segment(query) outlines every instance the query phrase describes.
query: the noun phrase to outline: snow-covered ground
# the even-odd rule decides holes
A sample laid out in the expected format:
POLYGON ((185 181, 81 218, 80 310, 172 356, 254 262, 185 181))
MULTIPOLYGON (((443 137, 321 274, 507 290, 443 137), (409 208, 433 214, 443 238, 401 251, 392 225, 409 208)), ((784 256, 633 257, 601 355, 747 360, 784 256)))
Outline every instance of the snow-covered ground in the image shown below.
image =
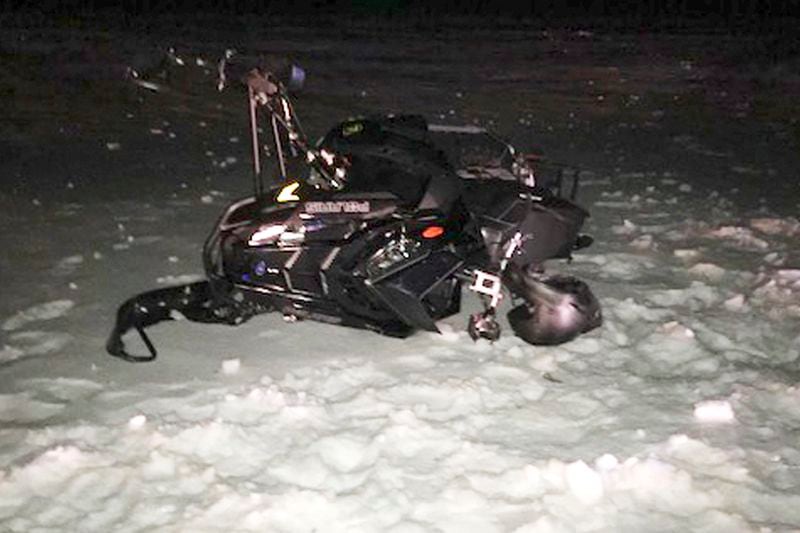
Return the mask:
MULTIPOLYGON (((322 531, 458 532, 645 531, 792 531, 800 529, 800 229, 797 161, 784 127, 704 102, 711 122, 696 122, 697 108, 680 111, 678 98, 688 99, 703 66, 671 56, 649 67, 634 59, 595 55, 587 32, 575 38, 502 36, 476 45, 464 33, 422 44, 404 34, 387 44, 368 37, 257 40, 244 44, 305 57, 312 87, 297 105, 315 133, 341 117, 371 109, 423 111, 442 121, 491 125, 520 144, 537 142, 560 158, 587 164, 581 196, 593 216, 587 228, 597 241, 568 265, 551 265, 588 281, 604 305, 604 327, 558 348, 531 347, 507 332, 497 343, 472 342, 464 331, 466 313, 441 322, 442 335, 419 333, 404 341, 313 322, 286 324, 276 314, 256 318, 237 328, 168 322, 151 330, 162 356, 150 365, 131 365, 109 358, 103 347, 117 304, 138 291, 200 277, 199 245, 221 207, 248 189, 247 146, 240 109, 217 108, 213 92, 184 88, 173 94, 124 89, 96 101, 101 111, 59 109, 54 118, 33 105, 19 112, 3 174, 7 187, 0 198, 0 279, 0 531, 322 531), (503 65, 463 62, 464 48, 489 58, 510 57, 503 65), (604 78, 612 67, 638 85, 628 91, 604 78), (563 50, 559 63, 539 60, 544 51, 563 50), (582 61, 567 55, 572 47, 583 47, 582 61)), ((5 51, 52 54, 52 38, 20 31, 6 34, 5 51)), ((114 54, 148 49, 157 39, 134 42, 128 37, 114 54)), ((72 45, 95 38, 79 32, 62 37, 72 45)), ((5 82, 24 89, 25 76, 6 75, 5 82)), ((81 90, 53 97, 81 103, 81 90)))

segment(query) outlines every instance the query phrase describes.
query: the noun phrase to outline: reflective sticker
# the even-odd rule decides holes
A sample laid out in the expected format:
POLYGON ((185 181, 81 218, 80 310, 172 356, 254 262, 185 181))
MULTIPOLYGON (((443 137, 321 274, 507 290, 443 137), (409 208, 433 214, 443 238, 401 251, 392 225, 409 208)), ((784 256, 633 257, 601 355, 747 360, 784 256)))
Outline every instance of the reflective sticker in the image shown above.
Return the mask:
POLYGON ((433 239, 439 237, 444 234, 444 227, 436 225, 426 227, 421 234, 423 238, 428 239, 433 239))
POLYGON ((348 200, 350 201, 313 201, 305 203, 305 212, 311 214, 315 214, 368 213, 371 211, 370 201, 348 200))
POLYGON ((301 183, 297 182, 291 182, 282 188, 276 197, 276 202, 284 202, 297 201, 301 198, 295 193, 299 188, 301 183))

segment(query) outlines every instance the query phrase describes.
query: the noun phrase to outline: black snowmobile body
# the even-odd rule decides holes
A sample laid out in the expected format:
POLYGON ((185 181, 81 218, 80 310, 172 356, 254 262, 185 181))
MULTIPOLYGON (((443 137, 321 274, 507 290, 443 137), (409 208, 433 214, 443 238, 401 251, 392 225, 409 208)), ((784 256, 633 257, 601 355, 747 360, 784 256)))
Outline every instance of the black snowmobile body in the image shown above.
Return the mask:
MULTIPOLYGON (((473 337, 497 338, 500 329, 493 317, 504 286, 522 302, 509 317, 513 330, 530 343, 543 344, 562 342, 600 325, 600 306, 585 284, 573 278, 543 275, 543 264, 547 259, 569 258, 574 250, 591 242, 579 233, 588 213, 573 202, 577 181, 565 189, 564 176, 544 184, 535 183, 533 172, 508 146, 481 129, 431 126, 420 116, 381 116, 338 123, 313 147, 304 142, 279 81, 255 69, 249 84, 252 120, 259 102, 273 118, 273 137, 279 159, 285 156, 282 142, 295 149, 309 169, 304 179, 289 179, 286 162, 280 159, 281 184, 266 190, 257 182, 255 194, 234 203, 225 210, 204 245, 203 258, 208 282, 145 293, 124 303, 107 346, 110 354, 132 361, 152 360, 157 353, 144 331, 147 326, 173 317, 175 311, 192 320, 235 324, 265 311, 278 311, 290 319, 311 319, 371 330, 403 338, 416 330, 437 331, 436 321, 459 312, 463 282, 487 299, 485 311, 470 318, 469 329, 473 337), (131 328, 139 331, 150 355, 130 355, 121 338, 131 328), (270 104, 281 98, 277 111, 270 104)), ((260 173, 258 154, 254 154, 256 171, 260 173)))

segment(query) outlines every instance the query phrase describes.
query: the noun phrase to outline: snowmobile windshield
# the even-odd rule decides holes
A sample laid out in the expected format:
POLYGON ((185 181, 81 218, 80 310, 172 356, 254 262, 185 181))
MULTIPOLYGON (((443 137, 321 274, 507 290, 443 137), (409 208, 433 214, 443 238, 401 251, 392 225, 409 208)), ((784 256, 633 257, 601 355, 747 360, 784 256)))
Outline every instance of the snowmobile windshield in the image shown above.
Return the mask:
POLYGON ((395 195, 405 208, 439 208, 446 211, 459 195, 459 181, 442 152, 434 147, 428 138, 427 125, 421 118, 413 116, 402 116, 355 120, 345 122, 332 129, 323 139, 320 145, 343 156, 350 162, 345 189, 349 192, 389 192, 395 195))

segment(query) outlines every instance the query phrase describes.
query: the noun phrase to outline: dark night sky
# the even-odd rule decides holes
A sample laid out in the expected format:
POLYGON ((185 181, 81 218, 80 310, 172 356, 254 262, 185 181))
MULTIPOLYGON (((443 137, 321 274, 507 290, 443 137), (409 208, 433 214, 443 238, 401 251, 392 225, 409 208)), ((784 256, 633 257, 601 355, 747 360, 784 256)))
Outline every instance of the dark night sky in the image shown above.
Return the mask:
POLYGON ((3 12, 34 12, 67 16, 95 14, 99 12, 113 12, 136 15, 177 13, 286 14, 306 14, 310 12, 355 15, 359 14, 410 17, 425 15, 472 15, 508 17, 525 16, 557 19, 612 18, 631 22, 640 21, 714 19, 725 23, 737 23, 799 15, 800 1, 794 0, 532 0, 525 1, 513 0, 299 0, 287 1, 265 0, 127 0, 113 2, 94 0, 0 0, 3 12))

